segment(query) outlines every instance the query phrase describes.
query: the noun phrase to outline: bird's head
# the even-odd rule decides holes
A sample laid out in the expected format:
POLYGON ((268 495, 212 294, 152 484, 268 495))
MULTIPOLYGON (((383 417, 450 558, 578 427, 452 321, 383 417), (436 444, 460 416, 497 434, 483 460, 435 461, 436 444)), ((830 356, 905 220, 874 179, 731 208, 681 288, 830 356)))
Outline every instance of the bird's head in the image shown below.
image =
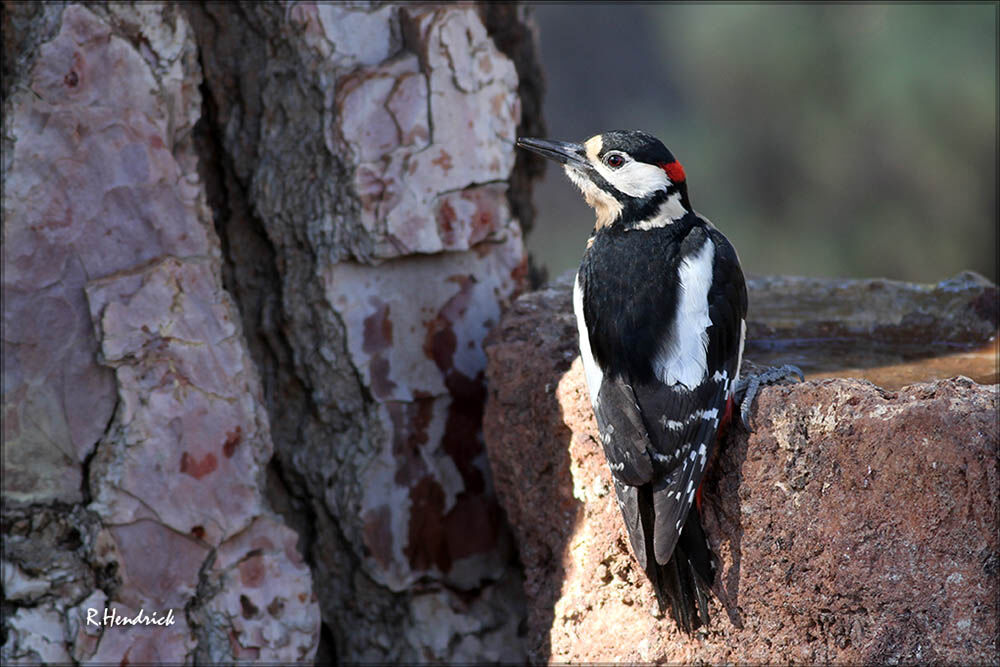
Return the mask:
POLYGON ((527 138, 519 138, 516 145, 563 164, 567 175, 582 191, 587 202, 597 213, 597 229, 616 224, 626 227, 648 228, 668 224, 691 211, 683 168, 661 141, 646 132, 635 130, 618 130, 595 135, 582 143, 576 143, 527 138))

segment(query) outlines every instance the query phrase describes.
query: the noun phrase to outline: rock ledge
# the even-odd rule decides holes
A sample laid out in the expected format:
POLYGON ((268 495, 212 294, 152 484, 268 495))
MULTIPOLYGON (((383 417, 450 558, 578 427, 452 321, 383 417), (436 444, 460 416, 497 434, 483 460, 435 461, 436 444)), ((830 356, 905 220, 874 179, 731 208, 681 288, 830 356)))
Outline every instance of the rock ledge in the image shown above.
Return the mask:
POLYGON ((721 558, 710 627, 690 640, 679 633, 669 617, 659 617, 651 588, 632 558, 598 440, 578 358, 569 289, 571 276, 516 301, 487 344, 489 388, 484 432, 497 491, 516 535, 526 578, 529 644, 534 661, 749 662, 996 662, 998 642, 998 386, 980 385, 964 377, 914 384, 892 392, 860 379, 827 379, 764 389, 755 403, 755 433, 731 432, 711 470, 705 501, 705 523, 714 552, 721 558))

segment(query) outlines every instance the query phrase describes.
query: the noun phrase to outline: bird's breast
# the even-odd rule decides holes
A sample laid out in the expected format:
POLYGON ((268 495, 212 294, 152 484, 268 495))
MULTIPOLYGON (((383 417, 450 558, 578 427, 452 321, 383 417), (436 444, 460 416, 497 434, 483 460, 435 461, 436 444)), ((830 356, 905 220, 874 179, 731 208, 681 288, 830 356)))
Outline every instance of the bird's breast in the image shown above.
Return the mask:
POLYGON ((678 278, 678 245, 672 237, 654 230, 647 232, 630 232, 615 234, 598 233, 583 259, 580 274, 583 280, 584 306, 583 310, 594 358, 606 373, 619 374, 634 381, 647 381, 653 377, 653 361, 676 317, 679 289, 678 278))

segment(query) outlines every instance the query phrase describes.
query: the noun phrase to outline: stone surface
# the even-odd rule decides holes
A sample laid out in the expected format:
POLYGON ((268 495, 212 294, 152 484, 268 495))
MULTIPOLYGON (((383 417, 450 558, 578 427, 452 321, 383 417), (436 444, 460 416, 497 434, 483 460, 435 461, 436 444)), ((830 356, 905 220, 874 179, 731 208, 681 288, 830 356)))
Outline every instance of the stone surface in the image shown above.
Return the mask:
MULTIPOLYGON (((31 19, 28 31, 41 41, 16 54, 18 79, 4 100, 3 229, 4 430, 3 477, 5 661, 185 662, 208 650, 211 636, 233 634, 236 647, 280 661, 311 659, 319 643, 319 608, 312 596, 310 574, 294 551, 295 535, 275 518, 264 499, 264 467, 273 452, 267 413, 235 305, 222 287, 220 250, 197 165, 191 131, 201 115, 200 68, 191 28, 176 5, 118 3, 111 5, 48 5, 31 19), (257 589, 216 563, 215 550, 234 549, 248 531, 283 548, 266 552, 267 567, 282 574, 272 584, 295 592, 262 631, 233 611, 232 600, 257 589), (174 611, 174 625, 100 629, 86 623, 87 610, 107 608, 127 616, 174 611)), ((215 654, 219 660, 232 659, 235 649, 215 654)))
POLYGON ((747 287, 751 295, 766 295, 751 300, 751 320, 748 324, 748 338, 762 342, 770 341, 821 338, 844 339, 851 338, 871 340, 899 346, 939 343, 943 344, 980 343, 996 334, 1000 307, 1000 294, 996 285, 975 272, 964 272, 934 285, 911 283, 882 279, 827 279, 792 276, 773 276, 750 279, 747 287))
MULTIPOLYGON (((519 298, 487 342, 489 393, 484 430, 497 491, 513 527, 525 570, 530 654, 533 660, 596 662, 926 662, 987 663, 997 661, 998 573, 998 389, 959 377, 888 391, 861 380, 830 379, 762 389, 754 408, 755 433, 731 432, 712 468, 706 490, 704 524, 721 566, 713 591, 711 626, 690 639, 681 635, 670 618, 659 615, 650 585, 633 560, 600 447, 579 363, 568 276, 545 289, 519 298)), ((765 313, 767 292, 757 292, 751 303, 765 313)))
POLYGON ((960 373, 984 384, 997 384, 996 335, 1000 321, 1000 293, 995 285, 974 272, 965 272, 933 285, 906 283, 882 279, 829 280, 786 276, 773 276, 748 280, 750 303, 747 355, 764 364, 795 363, 811 378, 842 377, 847 376, 867 379, 886 388, 898 388, 914 382, 952 377, 960 373))

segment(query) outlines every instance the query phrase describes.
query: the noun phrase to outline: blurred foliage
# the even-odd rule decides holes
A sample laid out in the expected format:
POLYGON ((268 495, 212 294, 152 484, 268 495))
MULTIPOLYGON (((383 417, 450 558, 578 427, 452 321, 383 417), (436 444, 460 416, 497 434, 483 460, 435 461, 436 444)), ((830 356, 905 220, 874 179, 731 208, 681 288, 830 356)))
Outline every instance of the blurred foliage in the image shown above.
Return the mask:
MULTIPOLYGON (((747 273, 890 278, 933 283, 969 268, 997 281, 997 4, 840 4, 762 5, 748 4, 534 5, 547 83, 545 114, 551 138, 580 139, 608 129, 642 128, 660 137, 686 167, 694 206, 727 234, 737 248, 747 273)), ((593 217, 561 172, 551 166, 535 197, 540 213, 527 245, 553 277, 578 264, 593 217)))

